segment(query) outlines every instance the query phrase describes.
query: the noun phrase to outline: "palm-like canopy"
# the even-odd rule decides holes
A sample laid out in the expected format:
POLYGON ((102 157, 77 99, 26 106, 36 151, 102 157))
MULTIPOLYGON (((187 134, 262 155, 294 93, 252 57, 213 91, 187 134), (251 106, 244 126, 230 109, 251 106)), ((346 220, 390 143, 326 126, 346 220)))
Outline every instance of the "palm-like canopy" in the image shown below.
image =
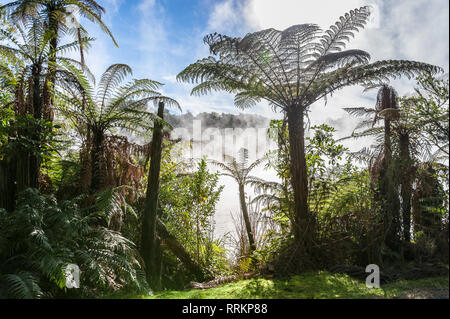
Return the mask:
MULTIPOLYGON (((91 167, 90 181, 82 182, 82 186, 91 188, 94 192, 99 190, 105 184, 102 180, 106 175, 111 174, 113 168, 104 166, 113 159, 107 157, 108 152, 112 156, 118 156, 117 149, 109 152, 110 144, 119 138, 118 133, 123 130, 136 134, 146 135, 153 129, 155 121, 160 120, 157 116, 147 110, 148 103, 162 101, 169 106, 173 105, 179 108, 178 104, 175 100, 161 95, 157 90, 162 84, 156 81, 145 79, 135 79, 126 83, 122 82, 133 72, 128 65, 120 64, 113 64, 103 74, 97 87, 96 93, 83 74, 79 73, 76 85, 68 84, 61 87, 57 94, 58 101, 57 108, 65 118, 69 119, 72 125, 83 140, 84 156, 82 162, 91 167)), ((133 149, 128 142, 122 145, 128 149, 133 149)))
MULTIPOLYGON (((22 89, 26 89, 26 84, 29 78, 34 82, 33 87, 28 87, 29 90, 34 89, 37 95, 42 96, 44 110, 40 110, 48 113, 52 110, 46 110, 48 107, 45 100, 49 93, 49 87, 43 84, 46 76, 49 72, 50 66, 55 74, 55 79, 56 83, 72 83, 76 82, 76 78, 74 65, 79 65, 81 64, 77 61, 62 55, 68 51, 78 49, 80 41, 76 41, 62 45, 56 51, 61 53, 56 59, 54 63, 49 63, 49 57, 51 53, 50 45, 51 37, 44 21, 38 18, 25 20, 23 23, 17 22, 10 28, 0 29, 0 33, 4 39, 0 44, 0 55, 4 56, 11 62, 10 66, 3 65, 1 74, 5 75, 11 91, 17 94, 17 89, 18 85, 22 85, 22 89)), ((23 105, 16 105, 16 111, 20 114, 24 113, 23 105)), ((81 38, 82 43, 88 43, 94 39, 88 38, 81 38)), ((17 99, 16 104, 21 102, 21 99, 17 99)), ((36 104, 33 108, 36 110, 36 104)))
MULTIPOLYGON (((448 149, 442 148, 436 149, 436 143, 430 140, 424 128, 436 119, 431 117, 425 117, 421 116, 417 113, 415 105, 410 102, 407 98, 399 103, 398 113, 395 117, 395 120, 390 123, 394 139, 392 140, 394 150, 399 148, 398 141, 402 136, 408 136, 409 151, 412 158, 416 161, 425 161, 423 162, 445 160, 448 156, 448 149)), ((376 143, 370 147, 365 147, 361 150, 351 154, 357 159, 363 162, 368 161, 372 161, 380 155, 384 147, 384 127, 379 122, 386 116, 392 115, 393 111, 389 115, 389 109, 385 110, 374 108, 354 107, 356 108, 345 108, 344 110, 353 116, 362 118, 353 132, 351 136, 344 138, 355 138, 374 137, 376 143)), ((443 131, 444 135, 447 132, 443 131)))
POLYGON ((120 64, 116 64, 110 66, 103 74, 97 87, 97 92, 93 87, 81 73, 79 76, 81 87, 70 85, 61 86, 61 90, 58 94, 58 109, 61 113, 72 121, 72 123, 82 137, 86 137, 89 130, 95 130, 103 133, 112 132, 115 128, 127 130, 134 133, 145 133, 152 129, 153 125, 153 121, 157 119, 157 116, 147 111, 147 106, 150 101, 161 99, 169 100, 176 105, 176 101, 163 97, 160 93, 156 91, 162 84, 156 81, 147 79, 133 80, 124 84, 122 83, 128 75, 132 74, 132 70, 128 65, 120 64))
POLYGON ((43 16, 47 22, 49 28, 56 33, 52 37, 57 37, 59 32, 65 32, 70 31, 68 20, 69 16, 73 13, 73 8, 76 8, 81 16, 99 25, 102 30, 109 35, 116 45, 117 44, 111 32, 103 22, 101 16, 105 11, 103 7, 93 0, 17 0, 9 3, 1 7, 0 10, 5 9, 9 11, 13 19, 25 19, 31 17, 43 16))
POLYGON ((368 64, 371 55, 361 50, 344 50, 347 43, 357 30, 364 28, 370 13, 368 6, 348 12, 328 30, 324 32, 316 24, 304 24, 291 26, 283 31, 268 29, 246 35, 244 38, 234 38, 215 33, 204 37, 205 43, 209 45, 211 53, 219 58, 211 57, 200 60, 189 66, 177 76, 180 81, 202 82, 193 89, 193 94, 202 94, 215 90, 223 90, 236 94, 235 105, 242 108, 252 106, 261 99, 267 100, 273 105, 286 111, 294 107, 305 108, 330 93, 345 86, 383 80, 402 75, 411 76, 422 70, 433 72, 439 71, 437 67, 418 62, 389 60, 368 64))
MULTIPOLYGON (((0 34, 4 39, 0 45, 0 54, 8 58, 15 65, 28 66, 32 64, 39 64, 44 66, 48 66, 50 51, 51 32, 47 29, 44 21, 38 17, 21 22, 17 22, 10 28, 0 28, 0 34)), ((55 50, 61 55, 57 57, 56 62, 63 64, 68 63, 78 65, 81 64, 77 61, 62 55, 72 50, 77 50, 80 43, 80 41, 76 41, 62 45, 55 50)), ((81 40, 82 43, 86 44, 94 40, 93 38, 83 37, 81 40)))
POLYGON ((238 158, 232 157, 228 157, 226 162, 212 161, 213 164, 218 166, 224 171, 221 175, 230 177, 236 180, 239 185, 244 185, 249 177, 250 172, 256 167, 262 163, 263 159, 259 159, 249 164, 248 150, 244 148, 238 152, 238 158))

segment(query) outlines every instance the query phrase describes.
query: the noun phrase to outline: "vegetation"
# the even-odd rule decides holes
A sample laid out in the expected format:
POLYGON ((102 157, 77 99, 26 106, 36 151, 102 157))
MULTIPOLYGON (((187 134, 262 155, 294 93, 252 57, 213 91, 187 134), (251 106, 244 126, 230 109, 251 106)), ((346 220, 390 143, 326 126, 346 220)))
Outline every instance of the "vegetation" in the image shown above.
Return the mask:
POLYGON ((8 3, 0 8, 0 298, 90 298, 95 297, 212 298, 399 298, 415 289, 448 286, 449 129, 448 81, 439 75, 440 67, 418 62, 389 60, 370 63, 369 53, 359 50, 343 50, 351 35, 364 27, 370 15, 367 7, 352 10, 324 32, 314 24, 295 25, 283 31, 269 29, 251 33, 240 39, 214 33, 204 38, 213 56, 195 62, 179 73, 178 80, 197 84, 191 93, 199 95, 220 89, 234 94, 237 107, 247 109, 263 99, 283 114, 283 119, 270 121, 267 134, 279 147, 250 164, 247 149, 241 149, 238 158, 224 157, 224 162, 213 162, 222 172, 212 172, 208 157, 188 160, 182 156, 188 145, 171 137, 171 130, 197 118, 207 127, 267 127, 267 121, 256 115, 235 116, 228 114, 172 115, 169 108, 182 109, 176 100, 160 93, 163 84, 154 80, 132 78, 132 69, 126 64, 112 64, 97 82, 84 61, 92 39, 80 24, 71 22, 74 6, 83 16, 96 23, 116 43, 101 17, 105 10, 95 1, 20 1, 8 3), (352 135, 341 140, 335 138, 336 129, 326 123, 309 128, 304 121, 312 104, 351 84, 379 89, 375 107, 347 108, 348 114, 362 118, 352 135), (232 177, 238 184, 240 211, 236 220, 235 252, 229 245, 228 237, 216 238, 214 215, 224 186, 220 184, 220 174, 232 177), (368 289, 361 280, 367 264, 379 264, 388 283, 380 289, 368 289), (388 78, 405 75, 416 79, 415 95, 401 98, 389 84, 388 78), (342 141, 370 136, 375 144, 351 153, 342 141), (278 174, 278 182, 250 175, 253 169, 263 163, 278 174), (69 270, 75 265, 81 272, 80 289, 71 289, 69 270), (201 281, 206 281, 211 290, 186 290, 187 286, 202 287, 201 281), (67 55, 72 50, 80 52, 80 61, 67 55), (253 199, 246 196, 250 187, 257 194, 253 199))
POLYGON ((246 200, 245 185, 248 182, 249 174, 254 168, 261 164, 261 160, 257 160, 249 165, 248 162, 248 149, 241 149, 239 152, 239 157, 238 161, 236 158, 229 159, 227 163, 215 162, 213 163, 219 167, 225 172, 221 175, 232 177, 238 184, 239 190, 239 197, 242 214, 245 225, 249 245, 249 249, 248 254, 252 254, 256 249, 256 244, 251 224, 246 200))
POLYGON ((317 25, 309 24, 296 25, 281 31, 269 29, 249 34, 242 38, 233 38, 215 33, 205 37, 204 42, 209 45, 211 54, 218 56, 218 60, 211 56, 190 65, 178 75, 178 80, 190 82, 201 82, 193 89, 192 94, 203 94, 215 90, 223 90, 236 94, 235 103, 237 107, 246 108, 255 105, 257 101, 264 99, 285 114, 290 128, 289 133, 290 171, 294 202, 295 217, 293 227, 298 262, 303 264, 311 253, 310 248, 315 236, 313 215, 309 212, 306 158, 304 138, 304 116, 311 104, 346 86, 379 82, 388 77, 404 75, 410 76, 422 72, 436 73, 440 68, 426 64, 408 61, 381 61, 369 64, 370 54, 360 50, 349 50, 343 51, 350 36, 354 36, 354 32, 364 27, 370 14, 369 7, 361 7, 346 14, 328 30, 324 32, 317 25))
MULTIPOLYGON (((448 282, 448 278, 440 277, 408 281, 399 281, 387 284, 379 289, 368 289, 365 284, 346 275, 338 274, 332 274, 325 272, 319 272, 317 273, 306 273, 294 276, 288 279, 254 279, 241 281, 206 290, 167 291, 150 296, 127 296, 127 298, 160 299, 338 299, 407 298, 419 289, 430 289, 444 287, 448 282)), ((439 291, 445 298, 445 290, 443 289, 439 291)))

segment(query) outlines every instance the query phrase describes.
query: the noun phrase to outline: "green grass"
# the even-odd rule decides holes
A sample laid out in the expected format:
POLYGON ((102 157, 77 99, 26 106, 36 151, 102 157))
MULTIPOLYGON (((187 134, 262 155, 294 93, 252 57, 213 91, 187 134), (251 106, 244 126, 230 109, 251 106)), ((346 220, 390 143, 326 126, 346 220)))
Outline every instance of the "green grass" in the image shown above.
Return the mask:
MULTIPOLYGON (((393 283, 382 285, 380 289, 371 289, 366 287, 365 283, 361 282, 346 275, 340 274, 331 274, 327 272, 318 272, 314 273, 307 273, 284 280, 278 279, 274 280, 264 279, 258 279, 242 280, 238 282, 226 284, 214 288, 203 290, 167 291, 156 293, 152 296, 131 296, 132 299, 244 299, 345 299, 378 298, 394 298, 414 289, 440 287, 448 287, 448 277, 441 277, 416 280, 402 281, 398 281, 393 283)), ((124 298, 130 298, 129 295, 124 298)))

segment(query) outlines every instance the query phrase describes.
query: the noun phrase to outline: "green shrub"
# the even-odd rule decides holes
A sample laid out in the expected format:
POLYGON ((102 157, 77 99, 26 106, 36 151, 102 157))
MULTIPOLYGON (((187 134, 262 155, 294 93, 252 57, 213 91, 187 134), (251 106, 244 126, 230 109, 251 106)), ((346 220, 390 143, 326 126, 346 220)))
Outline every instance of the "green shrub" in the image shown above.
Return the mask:
POLYGON ((0 211, 0 285, 6 287, 2 297, 11 298, 74 297, 89 297, 124 288, 145 291, 148 287, 141 269, 141 262, 133 243, 118 233, 101 226, 103 216, 108 215, 99 210, 99 205, 81 210, 76 200, 57 202, 54 197, 41 195, 36 189, 28 189, 19 196, 16 212, 8 213, 4 210, 0 211), (80 269, 80 289, 68 290, 66 286, 66 266, 75 263, 80 269))

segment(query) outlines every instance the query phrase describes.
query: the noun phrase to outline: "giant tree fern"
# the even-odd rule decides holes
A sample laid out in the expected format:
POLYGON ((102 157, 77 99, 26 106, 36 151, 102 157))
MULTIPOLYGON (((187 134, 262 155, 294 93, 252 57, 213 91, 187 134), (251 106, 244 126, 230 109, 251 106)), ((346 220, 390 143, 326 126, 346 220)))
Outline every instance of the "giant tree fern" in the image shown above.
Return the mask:
POLYGON ((375 137, 375 145, 370 149, 366 147, 353 155, 358 158, 369 162, 369 168, 372 172, 373 181, 377 181, 383 158, 392 153, 394 157, 399 163, 399 169, 395 181, 400 187, 402 202, 403 239, 409 243, 411 228, 411 204, 414 182, 416 178, 416 172, 420 162, 429 162, 442 161, 446 156, 445 139, 448 144, 448 132, 444 129, 439 129, 433 124, 437 122, 438 128, 441 123, 445 125, 445 101, 448 101, 448 81, 446 90, 445 82, 422 75, 418 80, 423 85, 427 83, 428 90, 426 91, 428 95, 434 95, 429 102, 422 95, 398 99, 399 110, 385 109, 381 107, 372 108, 348 108, 344 109, 351 115, 361 117, 362 119, 352 134, 350 138, 375 137), (384 127, 377 125, 383 118, 389 122, 389 140, 392 150, 387 153, 386 146, 386 122, 384 127), (440 145, 435 142, 440 139, 445 142, 440 145), (433 88, 441 91, 440 97, 433 88), (447 91, 447 98, 444 96, 447 91))
POLYGON ((157 90, 162 84, 156 81, 145 79, 136 79, 123 83, 132 72, 129 66, 122 64, 114 64, 107 69, 102 76, 95 92, 93 87, 82 73, 78 73, 80 88, 69 85, 61 86, 61 91, 57 93, 58 101, 58 111, 67 118, 82 140, 83 145, 82 154, 82 162, 86 179, 82 182, 84 190, 90 190, 95 193, 105 187, 108 175, 114 173, 116 165, 112 162, 108 169, 106 165, 120 154, 114 147, 123 148, 123 155, 144 151, 139 145, 131 143, 120 135, 121 131, 144 135, 153 129, 155 121, 159 119, 155 114, 147 111, 147 106, 150 102, 163 101, 169 105, 179 105, 175 100, 162 96, 157 90))
MULTIPOLYGON (((50 36, 43 19, 35 18, 14 24, 9 27, 1 28, 0 33, 4 39, 0 42, 0 55, 5 56, 10 63, 1 67, 1 73, 5 75, 8 80, 8 89, 14 97, 11 107, 14 111, 16 119, 24 119, 28 121, 28 125, 14 129, 18 121, 8 123, 10 127, 9 139, 16 143, 9 143, 8 148, 1 149, 11 155, 5 170, 11 178, 0 188, 9 190, 8 198, 14 199, 17 193, 28 187, 38 187, 38 179, 42 158, 42 137, 50 132, 45 122, 52 117, 52 110, 49 103, 52 91, 47 79, 50 63, 55 73, 55 84, 70 83, 76 83, 77 79, 73 72, 76 61, 62 56, 65 52, 78 48, 78 42, 67 43, 57 49, 61 54, 53 64, 49 62, 50 56, 50 36), (14 137, 20 137, 25 143, 18 143, 19 139, 14 137), (21 147, 14 149, 14 144, 21 147), (15 178, 16 182, 9 182, 15 178)), ((8 204, 6 208, 11 211, 14 205, 8 204)), ((87 43, 92 39, 82 38, 83 42, 87 43)))
POLYGON ((344 50, 347 43, 357 30, 362 29, 368 20, 370 13, 368 7, 362 7, 347 13, 326 31, 322 31, 317 25, 311 24, 294 25, 282 31, 268 29, 248 34, 243 38, 235 38, 215 33, 204 37, 205 43, 209 45, 212 56, 200 60, 184 69, 178 76, 178 80, 199 84, 192 89, 192 94, 198 95, 218 90, 222 90, 235 94, 235 103, 237 107, 244 108, 252 106, 262 99, 267 100, 274 108, 286 113, 289 127, 291 171, 295 206, 295 215, 294 232, 297 243, 306 248, 311 242, 313 221, 308 210, 307 197, 308 191, 304 144, 304 115, 312 104, 337 90, 347 86, 376 82, 403 75, 410 77, 419 72, 426 71, 431 73, 438 72, 439 68, 428 64, 411 61, 395 60, 387 60, 369 63, 370 55, 366 52, 359 50, 344 50))
POLYGON ((239 188, 240 204, 241 208, 242 216, 244 220, 249 243, 250 249, 250 253, 256 250, 256 244, 250 220, 248 210, 248 206, 245 197, 245 185, 249 177, 250 172, 259 165, 261 164, 262 160, 260 159, 255 161, 251 163, 248 163, 248 149, 241 149, 238 154, 239 158, 230 158, 224 163, 216 161, 213 161, 213 163, 221 168, 225 172, 221 175, 232 177, 238 184, 239 188))
MULTIPOLYGON (((76 18, 74 14, 76 9, 80 16, 86 18, 92 22, 100 26, 101 30, 110 36, 116 46, 118 46, 111 32, 102 20, 102 15, 106 10, 94 0, 79 0, 75 1, 69 0, 20 0, 14 1, 0 7, 0 10, 6 9, 12 21, 24 21, 40 18, 45 22, 45 28, 49 36, 49 55, 50 67, 47 80, 53 88, 56 76, 56 69, 52 66, 57 62, 59 42, 64 35, 72 35, 77 39, 81 57, 81 65, 85 69, 84 53, 84 49, 87 48, 87 43, 81 40, 87 37, 87 31, 80 25, 80 21, 72 21, 76 18)), ((50 103, 53 104, 53 95, 50 99, 50 103)))

